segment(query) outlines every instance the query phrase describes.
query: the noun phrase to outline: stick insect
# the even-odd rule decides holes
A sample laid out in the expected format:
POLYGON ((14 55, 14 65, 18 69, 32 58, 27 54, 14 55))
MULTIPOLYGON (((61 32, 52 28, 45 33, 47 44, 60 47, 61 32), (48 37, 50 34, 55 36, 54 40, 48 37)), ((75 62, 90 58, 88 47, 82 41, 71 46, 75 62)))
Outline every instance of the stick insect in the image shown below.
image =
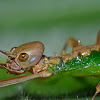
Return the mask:
MULTIPOLYGON (((90 76, 99 77, 100 75, 100 73, 98 74, 93 73, 94 69, 91 68, 97 67, 97 70, 94 71, 96 71, 100 70, 100 58, 99 60, 100 54, 100 31, 99 31, 97 39, 96 44, 91 45, 87 46, 82 46, 80 40, 76 40, 72 38, 69 38, 66 42, 61 52, 61 55, 59 55, 56 53, 55 52, 55 57, 48 57, 44 55, 43 56, 44 48, 44 44, 38 41, 31 42, 20 45, 22 46, 14 47, 9 51, 0 50, 1 54, 2 53, 9 57, 8 58, 6 63, 0 63, 0 67, 1 69, 3 68, 7 70, 10 74, 17 75, 24 73, 28 71, 28 72, 33 73, 30 75, 22 76, 11 78, 0 80, 0 87, 3 87, 15 84, 29 80, 34 78, 38 78, 42 77, 43 78, 48 77, 52 77, 52 75, 58 74, 62 72, 63 73, 67 72, 66 76, 67 75, 75 77, 88 77, 86 76, 92 77, 90 76), (72 52, 68 54, 65 51, 68 45, 70 45, 72 48, 72 52), (71 74, 71 72, 73 72, 76 71, 80 73, 81 74, 71 74)), ((94 95, 91 100, 94 100, 96 96, 100 91, 100 83, 99 83, 96 88, 96 91, 94 95)))

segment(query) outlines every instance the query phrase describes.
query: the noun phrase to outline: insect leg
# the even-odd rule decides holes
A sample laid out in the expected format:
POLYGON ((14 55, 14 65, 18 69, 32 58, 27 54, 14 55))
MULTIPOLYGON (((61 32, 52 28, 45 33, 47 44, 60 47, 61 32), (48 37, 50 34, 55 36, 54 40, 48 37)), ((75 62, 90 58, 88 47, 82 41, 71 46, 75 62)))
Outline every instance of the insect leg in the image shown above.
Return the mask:
POLYGON ((96 91, 94 95, 91 100, 94 100, 97 95, 100 91, 100 81, 96 88, 96 91))
POLYGON ((65 49, 66 51, 67 46, 71 46, 74 50, 75 47, 81 46, 80 40, 76 40, 72 38, 69 38, 66 42, 62 50, 62 55, 66 54, 65 53, 65 49))
POLYGON ((97 40, 96 44, 100 44, 100 30, 98 33, 97 40))

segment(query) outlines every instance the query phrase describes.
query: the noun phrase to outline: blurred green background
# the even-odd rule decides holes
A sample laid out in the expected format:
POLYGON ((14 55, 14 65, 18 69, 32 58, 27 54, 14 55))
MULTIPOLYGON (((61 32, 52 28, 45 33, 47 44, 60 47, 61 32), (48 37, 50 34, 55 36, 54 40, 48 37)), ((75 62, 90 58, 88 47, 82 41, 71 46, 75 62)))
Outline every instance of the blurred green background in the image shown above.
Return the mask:
MULTIPOLYGON (((0 0, 0 49, 5 50, 9 50, 13 47, 18 46, 24 43, 32 41, 39 41, 43 42, 45 46, 45 50, 44 54, 48 56, 53 56, 55 51, 59 54, 65 42, 69 37, 73 37, 77 39, 80 39, 83 45, 85 45, 94 44, 96 40, 97 34, 100 29, 100 1, 98 0, 6 0, 0 0)), ((2 54, 0 54, 0 58, 1 60, 6 57, 2 54)), ((4 74, 2 78, 5 78, 7 74, 4 74)), ((7 87, 6 89, 5 87, 5 91, 8 91, 7 87)), ((16 91, 14 88, 12 91, 16 91)), ((5 96, 1 96, 2 99, 5 96)))

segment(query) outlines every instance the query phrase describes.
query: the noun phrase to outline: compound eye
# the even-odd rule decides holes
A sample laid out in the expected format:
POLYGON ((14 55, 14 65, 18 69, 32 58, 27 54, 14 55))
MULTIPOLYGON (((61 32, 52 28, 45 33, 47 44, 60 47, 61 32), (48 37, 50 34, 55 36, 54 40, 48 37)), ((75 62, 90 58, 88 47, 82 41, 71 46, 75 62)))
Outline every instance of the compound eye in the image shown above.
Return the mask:
POLYGON ((21 53, 18 58, 21 62, 24 62, 28 60, 29 56, 27 53, 21 53))

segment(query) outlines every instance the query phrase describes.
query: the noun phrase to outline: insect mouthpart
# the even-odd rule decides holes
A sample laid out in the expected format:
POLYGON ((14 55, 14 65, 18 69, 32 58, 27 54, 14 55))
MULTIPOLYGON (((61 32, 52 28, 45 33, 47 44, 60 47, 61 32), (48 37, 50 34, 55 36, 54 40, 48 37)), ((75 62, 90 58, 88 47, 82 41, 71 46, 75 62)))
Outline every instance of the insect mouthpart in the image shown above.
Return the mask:
POLYGON ((18 75, 24 73, 26 69, 21 68, 14 60, 16 59, 11 60, 7 61, 6 66, 7 71, 8 70, 10 74, 18 75))

